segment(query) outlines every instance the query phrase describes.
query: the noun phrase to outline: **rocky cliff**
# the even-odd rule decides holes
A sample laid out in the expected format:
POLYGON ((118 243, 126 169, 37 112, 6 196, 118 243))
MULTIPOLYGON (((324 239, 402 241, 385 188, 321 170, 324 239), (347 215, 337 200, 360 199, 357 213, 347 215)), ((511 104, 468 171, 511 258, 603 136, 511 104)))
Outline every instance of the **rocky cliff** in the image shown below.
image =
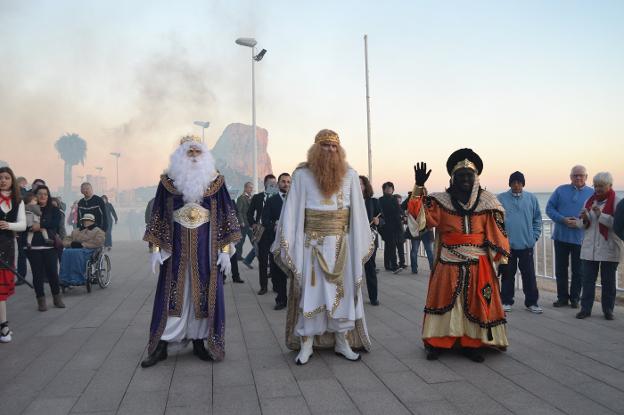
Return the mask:
MULTIPOLYGON (((221 173, 225 176, 227 185, 233 190, 232 195, 234 197, 238 191, 242 189, 245 182, 252 181, 253 175, 253 155, 252 126, 239 123, 234 123, 227 126, 211 151, 216 161, 217 167, 221 173)), ((256 135, 258 142, 258 174, 259 184, 255 186, 256 191, 264 189, 261 184, 263 177, 267 174, 272 173, 272 166, 270 157, 267 151, 268 139, 268 130, 258 127, 256 129, 256 135)))

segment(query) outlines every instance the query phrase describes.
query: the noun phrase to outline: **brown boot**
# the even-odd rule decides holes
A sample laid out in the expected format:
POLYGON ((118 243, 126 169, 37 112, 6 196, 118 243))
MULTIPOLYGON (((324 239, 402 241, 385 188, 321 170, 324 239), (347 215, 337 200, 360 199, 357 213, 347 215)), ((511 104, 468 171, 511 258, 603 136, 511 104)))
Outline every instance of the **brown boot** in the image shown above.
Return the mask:
POLYGON ((61 296, 60 294, 57 294, 53 295, 53 303, 55 307, 60 308, 64 308, 66 307, 61 298, 61 296))
POLYGON ((41 296, 43 297, 37 297, 38 309, 38 311, 43 312, 47 311, 46 299, 45 296, 41 296))

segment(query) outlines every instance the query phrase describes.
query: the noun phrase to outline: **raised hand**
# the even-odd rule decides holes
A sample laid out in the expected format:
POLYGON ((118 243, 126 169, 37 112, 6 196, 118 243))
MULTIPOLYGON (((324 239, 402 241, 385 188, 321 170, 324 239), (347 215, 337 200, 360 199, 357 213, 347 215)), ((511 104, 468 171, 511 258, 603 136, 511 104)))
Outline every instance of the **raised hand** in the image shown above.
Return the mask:
POLYGON ((415 181, 417 186, 424 186, 429 177, 431 173, 431 169, 430 168, 427 172, 427 166, 425 162, 418 162, 414 167, 415 177, 415 181))

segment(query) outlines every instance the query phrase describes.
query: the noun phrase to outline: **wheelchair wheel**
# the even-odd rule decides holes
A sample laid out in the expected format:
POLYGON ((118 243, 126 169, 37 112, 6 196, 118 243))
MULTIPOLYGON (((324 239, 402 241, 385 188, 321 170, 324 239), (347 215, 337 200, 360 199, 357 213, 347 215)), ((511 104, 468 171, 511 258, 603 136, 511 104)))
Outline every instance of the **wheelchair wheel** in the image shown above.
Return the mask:
POLYGON ((103 254, 100 258, 98 264, 97 277, 98 283, 101 288, 105 288, 109 285, 110 281, 110 272, 111 268, 110 259, 107 254, 103 254))
POLYGON ((85 285, 88 293, 92 292, 91 291, 91 282, 92 268, 92 264, 91 260, 88 260, 87 263, 85 273, 85 285))

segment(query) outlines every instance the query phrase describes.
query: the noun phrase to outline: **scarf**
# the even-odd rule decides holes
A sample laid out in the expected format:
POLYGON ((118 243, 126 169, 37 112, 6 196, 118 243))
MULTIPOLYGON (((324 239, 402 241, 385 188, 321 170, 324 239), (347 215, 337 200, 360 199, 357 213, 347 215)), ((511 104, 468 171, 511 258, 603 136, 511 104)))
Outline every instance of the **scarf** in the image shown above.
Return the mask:
POLYGON ((0 207, 4 202, 9 210, 10 210, 12 205, 12 203, 11 205, 12 199, 11 194, 10 194, 7 196, 3 194, 0 194, 0 207))
MULTIPOLYGON (((593 206, 594 202, 603 202, 606 198, 606 203, 603 209, 602 208, 602 213, 613 215, 615 208, 615 192, 611 188, 604 196, 600 197, 595 193, 589 198, 585 204, 585 209, 589 212, 593 206)), ((606 241, 608 238, 608 227, 602 224, 599 224, 599 230, 606 241)))

